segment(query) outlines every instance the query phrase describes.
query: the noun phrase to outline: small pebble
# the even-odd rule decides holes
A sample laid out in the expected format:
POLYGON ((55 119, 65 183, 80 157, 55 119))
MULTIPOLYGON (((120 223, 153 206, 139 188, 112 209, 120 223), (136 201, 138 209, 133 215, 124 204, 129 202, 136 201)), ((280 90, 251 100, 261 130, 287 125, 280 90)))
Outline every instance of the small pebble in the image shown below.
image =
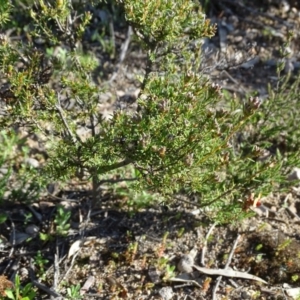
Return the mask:
POLYGON ((189 273, 193 272, 194 258, 189 254, 185 254, 187 255, 183 255, 179 262, 177 266, 178 270, 183 273, 189 273))
POLYGON ((163 300, 168 300, 172 299, 173 295, 173 291, 171 287, 164 287, 160 289, 159 293, 163 300))

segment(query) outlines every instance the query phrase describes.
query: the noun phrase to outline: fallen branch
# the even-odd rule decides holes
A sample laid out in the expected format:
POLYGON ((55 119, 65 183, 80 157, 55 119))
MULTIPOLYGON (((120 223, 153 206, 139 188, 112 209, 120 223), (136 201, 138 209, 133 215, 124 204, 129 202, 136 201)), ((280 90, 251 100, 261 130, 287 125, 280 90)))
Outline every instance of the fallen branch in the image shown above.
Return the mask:
POLYGON ((196 266, 198 265, 193 265, 194 268, 200 272, 209 275, 219 275, 229 277, 234 277, 252 280, 258 281, 266 284, 268 283, 264 280, 254 275, 248 273, 237 271, 230 269, 213 269, 202 267, 196 266))

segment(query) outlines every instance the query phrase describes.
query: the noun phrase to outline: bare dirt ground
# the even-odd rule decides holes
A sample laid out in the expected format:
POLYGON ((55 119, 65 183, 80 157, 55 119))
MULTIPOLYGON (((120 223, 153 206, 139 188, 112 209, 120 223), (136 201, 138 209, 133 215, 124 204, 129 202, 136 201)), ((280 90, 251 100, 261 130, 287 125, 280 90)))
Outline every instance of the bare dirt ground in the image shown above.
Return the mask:
MULTIPOLYGON (((80 283, 82 299, 295 299, 300 292, 300 227, 300 189, 296 186, 284 194, 272 194, 260 200, 262 205, 254 209, 254 216, 237 225, 216 226, 190 202, 177 200, 167 205, 162 204, 133 213, 123 209, 125 203, 130 200, 126 196, 115 198, 107 191, 103 190, 99 196, 99 205, 90 211, 90 198, 86 191, 61 190, 54 195, 50 195, 31 205, 17 204, 4 204, 0 211, 9 212, 10 219, 1 224, 0 273, 10 278, 18 272, 24 282, 32 282, 39 291, 39 299, 65 299, 66 288, 80 283), (35 232, 52 233, 55 227, 53 219, 57 204, 61 204, 72 211, 72 222, 67 238, 60 238, 50 241, 41 242, 35 232), (45 265, 45 276, 38 278, 39 267, 33 263, 38 249, 48 261, 45 265), (191 252, 194 264, 207 269, 196 269, 182 268, 182 256, 191 252), (233 278, 231 270, 240 272, 233 278), (246 274, 257 276, 249 280, 246 274), (26 220, 30 212, 32 219, 26 220), (176 282, 169 279, 178 278, 176 282)), ((300 9, 295 1, 248 1, 227 0, 223 1, 211 1, 208 14, 213 23, 218 23, 218 31, 214 39, 204 42, 205 56, 203 68, 213 81, 217 82, 228 92, 244 96, 255 91, 262 97, 268 97, 268 84, 275 88, 278 79, 275 66, 282 60, 278 49, 287 41, 287 32, 293 29, 295 37, 289 47, 290 53, 284 61, 285 71, 297 75, 300 67, 299 50, 299 37, 300 9)), ((95 81, 100 73, 105 73, 108 81, 108 91, 102 95, 103 114, 108 115, 119 106, 132 107, 140 87, 135 75, 143 73, 145 54, 131 41, 125 59, 118 66, 118 60, 109 63, 99 53, 99 58, 106 62, 94 73, 95 81)), ((116 40, 119 47, 128 40, 128 31, 117 33, 116 40)), ((10 283, 0 276, 0 292, 10 283)))

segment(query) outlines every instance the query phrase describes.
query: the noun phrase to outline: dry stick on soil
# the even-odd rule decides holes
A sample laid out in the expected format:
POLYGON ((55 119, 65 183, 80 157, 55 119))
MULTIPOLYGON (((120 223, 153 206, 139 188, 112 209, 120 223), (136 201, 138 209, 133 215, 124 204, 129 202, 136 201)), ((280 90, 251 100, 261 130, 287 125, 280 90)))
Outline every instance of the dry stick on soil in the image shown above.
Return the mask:
POLYGON ((170 281, 175 282, 181 282, 186 283, 181 285, 176 285, 175 288, 180 288, 190 285, 194 285, 200 288, 201 290, 202 288, 202 287, 196 280, 192 280, 178 277, 174 277, 174 278, 167 279, 170 281))
MULTIPOLYGON (((183 255, 177 266, 178 270, 184 275, 186 275, 193 272, 193 269, 195 269, 201 273, 209 275, 219 275, 229 277, 234 277, 258 281, 267 284, 267 282, 260 278, 254 275, 247 273, 233 270, 229 269, 212 269, 198 266, 194 264, 194 259, 197 253, 195 249, 194 249, 188 254, 183 255)), ((168 280, 175 282, 185 282, 194 284, 197 286, 201 286, 194 280, 187 279, 185 278, 175 277, 168 280)), ((232 253, 226 266, 227 268, 232 258, 232 253)), ((236 244, 231 252, 233 253, 236 247, 236 244)))
POLYGON ((54 272, 53 285, 53 289, 57 289, 58 285, 59 276, 60 276, 59 259, 59 251, 58 242, 56 239, 56 253, 54 255, 54 272))
MULTIPOLYGON (((10 258, 12 257, 15 249, 16 243, 16 234, 15 225, 13 221, 10 216, 9 214, 8 217, 9 218, 11 222, 12 232, 10 240, 12 246, 8 256, 10 258)), ((11 278, 15 278, 15 277, 18 267, 20 259, 16 260, 10 259, 3 273, 4 275, 8 268, 12 265, 11 269, 14 271, 12 275, 11 274, 11 278), (10 263, 13 262, 13 264, 10 263)))
MULTIPOLYGON (((242 235, 238 235, 232 248, 230 253, 226 264, 224 269, 228 269, 230 264, 232 260, 233 255, 238 243, 241 236, 242 235)), ((219 276, 217 279, 216 283, 213 289, 213 300, 216 300, 216 291, 217 291, 221 281, 222 277, 223 276, 219 276)))
POLYGON ((29 273, 32 284, 37 287, 37 288, 42 290, 48 294, 49 295, 56 297, 61 297, 59 298, 63 299, 62 295, 57 292, 51 288, 49 288, 45 285, 39 282, 35 278, 35 276, 33 271, 34 265, 32 257, 30 260, 30 264, 29 273))
POLYGON ((287 207, 286 209, 291 216, 299 222, 300 220, 300 218, 297 213, 295 213, 291 207, 287 207))
MULTIPOLYGON (((80 241, 83 241, 84 239, 84 238, 88 224, 89 221, 91 216, 92 206, 91 200, 89 200, 88 205, 89 208, 88 211, 85 221, 84 221, 82 226, 79 227, 82 227, 82 230, 80 230, 80 241)), ((63 277, 60 281, 59 284, 66 278, 72 269, 74 265, 75 261, 76 258, 80 251, 75 251, 73 255, 73 257, 71 261, 71 264, 69 268, 63 277)), ((69 254, 68 257, 69 259, 69 254)))
MULTIPOLYGON (((83 225, 79 226, 83 229, 80 229, 79 234, 80 232, 81 240, 83 240, 84 239, 87 227, 91 217, 92 207, 92 202, 90 199, 88 202, 88 212, 86 216, 86 218, 83 223, 83 225)), ((82 215, 81 213, 79 214, 81 218, 80 220, 82 220, 82 215)))
MULTIPOLYGON (((46 270, 44 274, 45 278, 48 278, 48 276, 51 272, 55 272, 54 268, 54 264, 51 264, 49 268, 46 270)), ((59 264, 64 260, 66 256, 61 257, 58 261, 58 265, 59 264)))
POLYGON ((132 27, 130 26, 129 25, 127 33, 127 37, 125 41, 122 45, 122 50, 120 56, 119 61, 116 67, 114 72, 109 81, 109 83, 113 82, 117 76, 121 65, 123 62, 126 56, 127 51, 129 46, 132 34, 132 27))
POLYGON ((11 240, 11 244, 12 246, 8 257, 10 258, 13 255, 16 243, 16 236, 15 225, 13 221, 8 214, 8 218, 9 218, 11 222, 12 232, 12 239, 9 240, 11 240))
POLYGON ((196 265, 193 265, 194 268, 200 272, 209 275, 219 275, 229 277, 243 278, 244 279, 253 280, 261 282, 266 284, 268 283, 264 280, 254 275, 244 272, 237 271, 229 269, 212 269, 208 268, 200 267, 196 265))
POLYGON ((200 262, 202 266, 205 266, 205 253, 207 249, 207 242, 209 238, 209 237, 217 224, 218 223, 214 223, 211 227, 207 233, 202 250, 201 256, 201 260, 200 262))
POLYGON ((79 253, 79 251, 78 251, 73 255, 70 266, 65 274, 61 279, 58 284, 60 285, 62 281, 66 278, 72 269, 74 265, 75 261, 76 258, 79 253))
POLYGON ((93 276, 89 276, 87 280, 86 280, 84 284, 80 290, 80 294, 82 297, 85 293, 86 295, 86 293, 95 282, 95 277, 93 276))
POLYGON ((296 214, 293 208, 294 208, 294 203, 289 204, 289 200, 292 195, 291 193, 288 193, 283 202, 284 202, 284 203, 283 207, 278 210, 279 213, 282 209, 286 209, 290 215, 296 219, 298 222, 300 219, 300 218, 297 213, 296 214))

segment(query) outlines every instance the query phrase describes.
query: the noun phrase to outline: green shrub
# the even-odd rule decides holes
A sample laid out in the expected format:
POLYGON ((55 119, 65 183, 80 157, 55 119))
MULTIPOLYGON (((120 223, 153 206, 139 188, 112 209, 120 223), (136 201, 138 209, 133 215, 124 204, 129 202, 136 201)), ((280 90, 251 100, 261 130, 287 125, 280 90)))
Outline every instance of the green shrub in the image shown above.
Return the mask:
MULTIPOLYGON (((252 193, 266 195, 272 190, 279 188, 284 181, 287 170, 299 162, 296 151, 284 152, 277 148, 265 158, 263 153, 275 143, 269 137, 276 132, 273 138, 277 139, 279 127, 265 110, 269 102, 261 103, 257 97, 250 97, 241 104, 237 100, 224 101, 221 88, 201 73, 201 52, 202 38, 214 36, 215 27, 206 19, 199 6, 191 0, 140 1, 116 1, 120 11, 124 11, 126 20, 132 27, 136 37, 147 52, 147 63, 145 76, 141 78, 141 91, 138 98, 138 108, 136 112, 116 111, 110 120, 104 119, 98 108, 99 94, 104 90, 91 81, 91 73, 97 66, 97 59, 85 55, 78 45, 92 17, 91 13, 80 7, 83 13, 77 16, 75 2, 73 9, 67 1, 48 2, 40 0, 37 5, 39 10, 32 6, 30 13, 32 19, 33 37, 43 39, 49 46, 59 45, 65 55, 46 57, 45 52, 34 48, 31 42, 18 44, 2 38, 0 48, 0 67, 7 86, 1 93, 6 102, 4 115, 1 119, 1 129, 10 132, 13 124, 24 127, 30 132, 43 136, 44 146, 47 151, 48 159, 41 171, 43 178, 65 181, 75 178, 92 180, 95 200, 102 179, 116 170, 130 165, 134 168, 134 183, 130 186, 137 191, 153 191, 170 200, 176 192, 198 195, 196 205, 202 207, 209 216, 220 222, 234 221, 244 217, 246 213, 242 200, 249 198, 252 193), (85 140, 77 134, 81 125, 89 129, 85 140), (67 109, 65 101, 74 101, 73 109, 67 109), (258 130, 244 132, 254 123, 258 130), (261 125, 267 117, 267 128, 261 125), (54 82, 49 83, 51 75, 54 82)), ((0 16, 3 25, 7 19, 0 16)))

